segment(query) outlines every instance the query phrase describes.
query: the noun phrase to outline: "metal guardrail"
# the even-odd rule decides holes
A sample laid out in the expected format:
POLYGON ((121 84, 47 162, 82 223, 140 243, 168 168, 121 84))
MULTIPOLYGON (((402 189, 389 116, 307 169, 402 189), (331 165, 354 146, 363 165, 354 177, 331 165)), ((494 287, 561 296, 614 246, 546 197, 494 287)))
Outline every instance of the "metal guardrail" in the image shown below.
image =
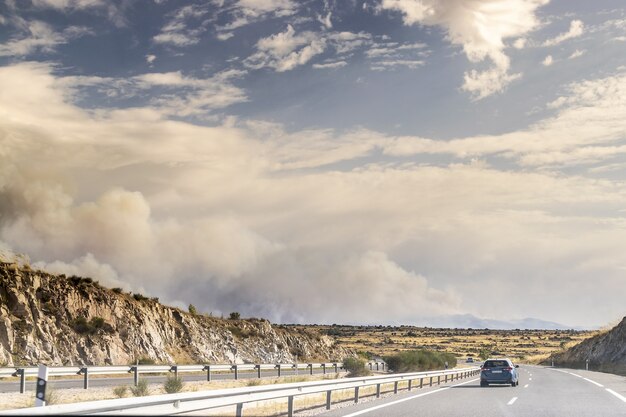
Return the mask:
MULTIPOLYGON (((133 374, 134 384, 138 384, 140 374, 151 373, 174 373, 177 378, 179 373, 206 372, 207 381, 211 381, 213 372, 231 372, 235 379, 239 379, 239 371, 257 371, 256 377, 261 378, 261 370, 276 370, 279 378, 283 370, 301 369, 313 374, 314 369, 322 369, 323 374, 327 374, 327 369, 332 369, 335 373, 344 367, 341 362, 330 362, 332 363, 255 364, 207 364, 185 365, 141 365, 115 366, 59 367, 49 367, 49 376, 83 376, 83 389, 89 389, 89 375, 102 375, 133 374)), ((37 377, 38 367, 17 367, 13 368, 0 368, 0 378, 19 377, 20 393, 24 393, 26 389, 26 377, 37 377)), ((385 362, 368 362, 369 369, 385 370, 385 362)))
POLYGON ((170 415, 230 406, 236 406, 237 417, 243 416, 243 406, 247 403, 284 398, 288 398, 288 417, 294 416, 294 397, 311 394, 326 393, 326 409, 330 409, 332 404, 332 392, 340 390, 354 389, 354 403, 359 403, 359 389, 376 385, 376 396, 380 397, 382 384, 394 384, 394 393, 398 392, 400 382, 407 382, 407 389, 429 385, 445 383, 478 374, 481 368, 474 367, 440 371, 383 375, 332 380, 315 381, 207 391, 159 395, 147 397, 106 400, 69 404, 53 405, 45 407, 21 409, 2 411, 0 415, 40 415, 79 414, 83 415, 100 413, 115 414, 122 412, 126 415, 170 415), (414 381, 419 381, 419 385, 413 385, 414 381))

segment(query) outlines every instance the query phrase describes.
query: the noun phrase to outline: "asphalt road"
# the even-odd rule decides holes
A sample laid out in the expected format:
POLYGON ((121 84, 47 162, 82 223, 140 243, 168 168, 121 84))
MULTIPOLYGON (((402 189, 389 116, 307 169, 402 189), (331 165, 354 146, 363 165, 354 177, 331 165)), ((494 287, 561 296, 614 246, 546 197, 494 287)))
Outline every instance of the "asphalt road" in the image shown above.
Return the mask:
MULTIPOLYGON (((102 377, 91 377, 89 380, 89 387, 113 387, 121 385, 133 385, 133 374, 128 373, 128 376, 102 377)), ((52 378, 48 384, 55 389, 80 388, 84 387, 82 377, 68 379, 56 379, 52 378)), ((0 393, 11 392, 19 392, 19 378, 13 378, 9 381, 4 381, 0 382, 0 393)), ((207 377, 206 373, 198 374, 193 374, 179 373, 179 376, 185 381, 206 381, 207 377)), ((158 375, 152 375, 140 374, 140 378, 145 378, 151 383, 163 383, 168 375, 164 374, 158 375)), ((211 380, 234 380, 234 373, 211 373, 211 380)), ((239 379, 257 379, 257 371, 249 372, 239 371, 239 379)), ((277 378, 277 371, 269 370, 271 371, 262 371, 262 378, 277 378)), ((26 380, 26 390, 35 391, 35 380, 26 380)), ((280 376, 292 376, 297 374, 294 370, 287 370, 283 369, 280 376)), ((298 370, 298 375, 309 375, 309 370, 298 370)), ((322 369, 314 369, 313 374, 322 374, 322 369)), ((327 369, 327 374, 335 373, 333 368, 327 369)))
POLYGON ((476 417, 503 416, 522 416, 526 417, 561 416, 573 417, 584 416, 626 416, 626 377, 593 372, 520 365, 520 383, 518 387, 507 385, 480 387, 478 376, 438 387, 418 389, 381 399, 332 410, 323 414, 324 417, 388 416, 395 417, 461 416, 476 417))

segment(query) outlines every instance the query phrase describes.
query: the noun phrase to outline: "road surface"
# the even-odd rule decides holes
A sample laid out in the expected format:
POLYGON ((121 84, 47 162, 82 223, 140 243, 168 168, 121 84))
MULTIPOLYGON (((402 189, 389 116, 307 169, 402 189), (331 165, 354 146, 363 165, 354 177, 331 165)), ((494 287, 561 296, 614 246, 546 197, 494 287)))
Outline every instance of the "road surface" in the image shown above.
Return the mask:
POLYGON ((520 383, 518 387, 507 385, 480 387, 478 376, 438 387, 418 389, 389 397, 328 411, 320 416, 327 417, 385 416, 394 417, 462 416, 475 417, 506 416, 525 417, 560 416, 566 417, 599 416, 626 416, 626 377, 594 372, 520 365, 520 383))
MULTIPOLYGON (((133 374, 129 372, 128 376, 94 377, 89 377, 89 387, 113 387, 121 385, 133 386, 133 374)), ((83 388, 83 377, 68 379, 57 379, 51 378, 49 385, 55 389, 83 388)), ((19 378, 13 378, 0 382, 0 393, 13 392, 19 392, 19 378)), ((206 381, 207 377, 206 372, 197 374, 179 373, 179 376, 185 381, 206 381)), ((158 383, 162 383, 166 380, 167 374, 154 375, 140 374, 140 378, 146 378, 151 384, 158 383)), ((229 373, 211 373, 211 380, 234 380, 234 372, 229 373)), ((257 378, 257 371, 239 371, 239 379, 253 379, 257 378)), ((262 378, 277 378, 277 371, 271 370, 266 371, 262 371, 262 378)), ((35 379, 26 381, 26 390, 35 391, 35 379)), ((281 369, 281 376, 292 376, 296 375, 296 370, 291 370, 281 369)), ((299 369, 297 375, 309 375, 310 370, 305 370, 299 369)), ((334 368, 327 368, 326 374, 334 374, 334 368)), ((313 374, 322 374, 322 369, 314 369, 313 374)))

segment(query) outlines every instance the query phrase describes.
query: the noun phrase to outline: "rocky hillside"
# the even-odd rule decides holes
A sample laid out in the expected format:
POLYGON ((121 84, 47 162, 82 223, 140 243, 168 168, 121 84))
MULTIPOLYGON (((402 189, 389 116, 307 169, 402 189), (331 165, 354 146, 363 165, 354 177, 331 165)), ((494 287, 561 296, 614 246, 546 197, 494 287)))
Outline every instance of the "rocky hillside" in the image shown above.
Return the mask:
POLYGON ((44 363, 51 365, 117 365, 134 363, 137 359, 148 359, 165 363, 211 363, 292 362, 297 354, 298 361, 339 360, 351 353, 336 345, 333 340, 312 330, 297 330, 279 326, 273 326, 266 320, 258 319, 236 320, 214 318, 199 314, 193 314, 160 304, 158 300, 103 287, 89 278, 58 276, 9 263, 0 263, 0 364, 8 366, 44 363))
POLYGON ((553 355, 545 361, 546 365, 550 363, 554 360, 555 365, 583 368, 587 359, 589 363, 590 370, 595 370, 618 373, 626 375, 626 316, 622 321, 612 329, 607 332, 597 335, 580 343, 565 351, 557 353, 553 355))

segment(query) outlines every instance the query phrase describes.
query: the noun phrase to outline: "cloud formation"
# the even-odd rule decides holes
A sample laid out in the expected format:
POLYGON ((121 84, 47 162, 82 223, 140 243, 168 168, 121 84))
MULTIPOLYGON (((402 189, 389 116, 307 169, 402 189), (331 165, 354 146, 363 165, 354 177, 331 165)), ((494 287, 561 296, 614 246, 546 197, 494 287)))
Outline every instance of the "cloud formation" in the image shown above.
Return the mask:
POLYGON ((584 25, 582 21, 578 20, 572 20, 570 23, 570 27, 568 31, 560 34, 553 38, 549 39, 544 42, 543 46, 552 46, 557 45, 565 41, 582 35, 584 31, 584 25))
POLYGON ((413 25, 440 26, 446 31, 448 40, 453 44, 462 46, 464 53, 473 64, 489 59, 493 66, 486 70, 472 70, 464 74, 463 90, 470 92, 475 98, 480 99, 504 90, 508 84, 522 75, 509 73, 511 59, 504 53, 505 45, 504 40, 508 38, 519 37, 535 29, 540 24, 534 12, 541 6, 547 3, 547 0, 477 0, 465 1, 457 0, 449 1, 425 0, 381 0, 380 9, 401 12, 404 25, 413 25))
MULTIPOLYGON (((425 323, 425 316, 469 312, 483 316, 524 316, 526 311, 556 321, 592 324, 607 314, 621 314, 621 293, 590 288, 616 288, 626 262, 620 243, 624 239, 626 192, 623 183, 561 173, 553 167, 604 161, 624 153, 625 83, 624 74, 573 84, 551 106, 555 114, 523 131, 443 141, 427 138, 399 138, 364 129, 343 132, 316 129, 288 132, 280 125, 259 121, 202 126, 171 119, 168 109, 150 106, 121 109, 82 109, 73 103, 77 89, 46 64, 22 63, 0 68, 0 240, 19 252, 26 252, 47 268, 83 274, 169 301, 181 300, 217 314, 240 310, 244 316, 261 316, 280 321, 396 323, 425 323), (496 300, 487 306, 480 302, 482 288, 493 285, 520 298, 516 305, 496 300), (442 163, 415 163, 406 156, 436 152, 455 158, 442 163), (501 156, 516 165, 542 167, 531 171, 494 168, 488 160, 501 156), (585 293, 575 310, 564 309, 567 300, 585 293), (552 303, 537 303, 537 291, 551 295, 552 303), (385 163, 367 159, 378 151, 386 155, 385 163), (607 306, 599 313, 590 306, 607 306)), ((191 87, 204 82, 177 72, 143 75, 132 81, 138 85, 191 87)))

